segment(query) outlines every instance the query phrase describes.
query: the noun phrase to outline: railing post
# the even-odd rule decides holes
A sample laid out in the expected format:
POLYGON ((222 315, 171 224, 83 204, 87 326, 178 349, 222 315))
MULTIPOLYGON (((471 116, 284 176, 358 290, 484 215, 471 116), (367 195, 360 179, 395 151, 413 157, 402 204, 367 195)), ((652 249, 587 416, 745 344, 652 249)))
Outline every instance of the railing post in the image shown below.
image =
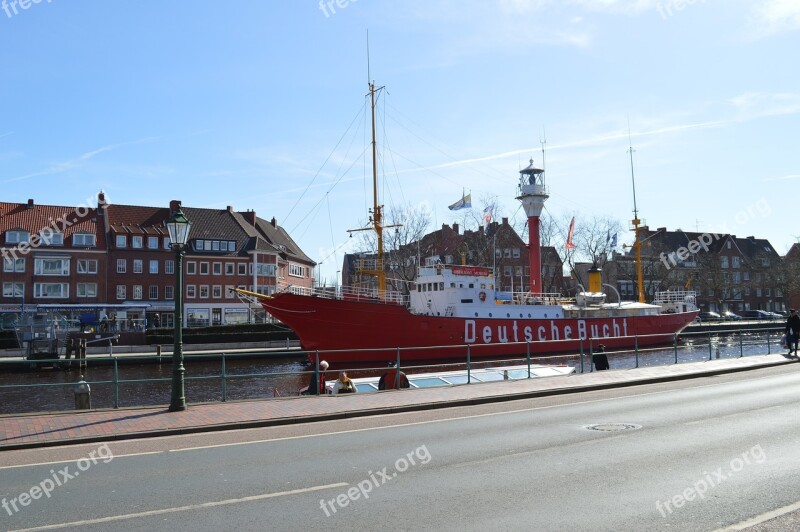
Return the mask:
MULTIPOLYGON (((319 365, 320 362, 319 357, 319 350, 316 350, 316 356, 315 354, 316 359, 315 368, 315 380, 316 388, 314 391, 314 395, 319 395, 319 380, 320 376, 319 365)), ((309 395, 311 394, 309 391, 309 395)))
POLYGON ((580 373, 584 373, 584 353, 583 344, 583 340, 581 337, 580 342, 579 352, 580 364, 580 373))
POLYGON ((526 339, 526 349, 527 371, 527 376, 529 380, 531 377, 531 366, 530 345, 530 341, 526 339))
POLYGON ((739 330, 738 333, 739 342, 740 352, 740 358, 743 357, 743 343, 741 330, 739 330))
POLYGON ((114 385, 114 409, 119 408, 119 389, 118 360, 115 356, 114 359, 114 373, 113 377, 114 385))
POLYGON ((711 334, 709 331, 708 335, 708 339, 709 355, 709 361, 711 361, 713 356, 712 349, 711 334))
POLYGON ((468 343, 467 348, 467 384, 471 384, 471 347, 468 343))
POLYGON ((673 334, 673 339, 674 359, 676 366, 678 363, 678 359, 677 338, 677 334, 673 334))
POLYGON ((638 335, 634 335, 635 347, 635 368, 639 368, 639 356, 638 339, 638 335))
POLYGON ((399 346, 396 350, 396 366, 397 370, 395 374, 395 389, 400 390, 401 388, 401 369, 400 362, 401 364, 400 350, 399 346))
POLYGON ((222 398, 222 402, 226 402, 227 398, 226 370, 226 359, 224 351, 222 354, 221 367, 221 384, 222 398))

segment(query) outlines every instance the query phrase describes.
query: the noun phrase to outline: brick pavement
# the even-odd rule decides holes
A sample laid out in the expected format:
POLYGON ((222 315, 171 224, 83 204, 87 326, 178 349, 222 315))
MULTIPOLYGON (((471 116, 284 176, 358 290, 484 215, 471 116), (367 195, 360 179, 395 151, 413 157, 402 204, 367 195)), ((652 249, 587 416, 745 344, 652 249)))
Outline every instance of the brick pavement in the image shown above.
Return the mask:
POLYGON ((0 451, 5 450, 218 430, 276 425, 434 408, 475 404, 589 390, 651 383, 745 370, 793 362, 782 355, 766 355, 663 366, 518 380, 413 390, 391 391, 365 394, 319 397, 290 397, 255 401, 191 404, 185 412, 168 412, 165 407, 156 407, 0 416, 0 451))

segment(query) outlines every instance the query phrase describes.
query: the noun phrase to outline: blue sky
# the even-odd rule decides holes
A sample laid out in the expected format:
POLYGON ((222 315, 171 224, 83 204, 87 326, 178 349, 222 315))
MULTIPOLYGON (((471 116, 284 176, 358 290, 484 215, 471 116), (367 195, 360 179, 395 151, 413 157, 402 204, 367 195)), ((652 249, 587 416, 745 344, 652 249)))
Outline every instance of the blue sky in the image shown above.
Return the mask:
POLYGON ((381 200, 387 207, 430 208, 433 227, 465 219, 446 208, 468 190, 476 207, 489 200, 498 201, 500 216, 522 217, 515 198, 519 170, 530 157, 541 163, 540 140, 547 131, 547 211, 557 218, 574 215, 616 217, 626 227, 632 211, 627 122, 632 132, 640 217, 651 226, 768 237, 780 254, 798 239, 800 94, 800 3, 795 0, 414 0, 284 1, 130 1, 8 0, 0 5, 0 179, 3 201, 79 205, 103 189, 113 203, 163 205, 175 198, 190 206, 251 209, 264 218, 276 217, 320 267, 322 277, 332 280, 350 243, 346 231, 365 222, 371 198, 365 148, 364 96, 367 90, 366 34, 369 30, 372 79, 387 89, 381 96, 379 139, 382 181, 381 200))

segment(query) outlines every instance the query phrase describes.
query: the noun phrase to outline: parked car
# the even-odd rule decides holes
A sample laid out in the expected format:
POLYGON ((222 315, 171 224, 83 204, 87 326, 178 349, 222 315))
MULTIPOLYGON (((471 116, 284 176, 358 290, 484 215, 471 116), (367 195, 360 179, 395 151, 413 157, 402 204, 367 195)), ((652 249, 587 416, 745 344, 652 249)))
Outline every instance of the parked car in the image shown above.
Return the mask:
POLYGON ((763 320, 776 319, 771 314, 765 311, 761 310, 748 310, 744 312, 744 318, 749 319, 763 320))
POLYGON ((722 319, 730 321, 737 320, 741 320, 742 318, 743 317, 731 311, 725 311, 721 313, 721 315, 722 319))
POLYGON ((722 320, 721 315, 715 312, 700 312, 698 316, 699 321, 702 322, 718 321, 722 320))

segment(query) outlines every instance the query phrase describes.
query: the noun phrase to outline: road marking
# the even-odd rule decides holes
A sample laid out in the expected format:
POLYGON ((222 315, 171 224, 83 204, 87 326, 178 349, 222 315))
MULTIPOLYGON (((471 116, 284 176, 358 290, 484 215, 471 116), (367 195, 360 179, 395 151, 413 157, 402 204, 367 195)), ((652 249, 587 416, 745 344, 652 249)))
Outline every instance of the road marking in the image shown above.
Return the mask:
POLYGON ((723 529, 718 529, 713 532, 723 532, 744 530, 745 529, 762 523, 769 520, 800 509, 800 502, 797 502, 790 505, 779 508, 752 518, 727 527, 723 529))
POLYGON ((140 512, 87 520, 55 524, 31 528, 14 530, 9 532, 26 532, 91 525, 145 517, 161 515, 185 511, 199 510, 216 507, 260 500, 336 488, 347 487, 348 483, 341 482, 332 484, 322 485, 286 491, 262 494, 234 499, 229 499, 196 504, 192 505, 140 512))
MULTIPOLYGON (((37 463, 4 466, 0 466, 0 470, 18 468, 43 466, 67 463, 74 463, 86 458, 84 457, 75 459, 37 463)), ((120 458, 164 453, 166 451, 152 451, 150 452, 145 452, 126 454, 118 455, 114 453, 113 458, 120 458)))

